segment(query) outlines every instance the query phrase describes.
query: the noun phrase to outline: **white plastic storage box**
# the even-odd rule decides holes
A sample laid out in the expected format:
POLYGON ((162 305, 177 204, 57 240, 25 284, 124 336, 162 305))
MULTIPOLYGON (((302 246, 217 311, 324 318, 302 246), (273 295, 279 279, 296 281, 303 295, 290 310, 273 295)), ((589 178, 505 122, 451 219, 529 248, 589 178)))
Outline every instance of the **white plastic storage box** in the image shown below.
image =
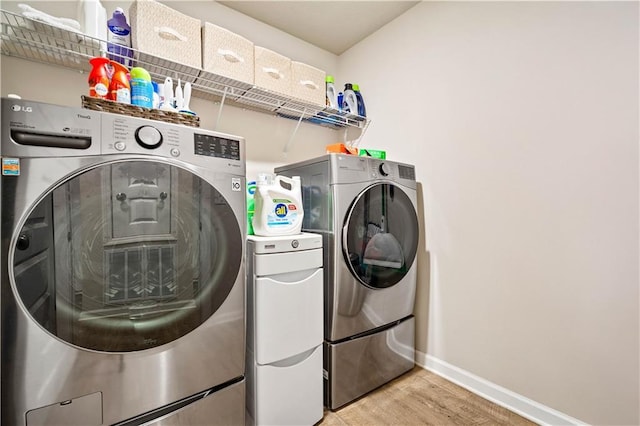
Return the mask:
POLYGON ((287 57, 265 48, 259 46, 255 46, 255 85, 262 88, 278 93, 290 96, 291 70, 291 60, 287 57))
POLYGON ((326 106, 326 94, 325 81, 326 75, 325 71, 316 68, 301 62, 291 61, 291 87, 290 91, 292 96, 315 105, 326 106))
POLYGON ((169 7, 152 0, 134 0, 129 9, 131 32, 132 47, 140 52, 199 69, 201 65, 201 21, 181 13, 169 7))
POLYGON ((231 31, 205 21, 202 31, 202 55, 203 61, 202 66, 203 70, 225 77, 253 85, 254 83, 254 44, 249 40, 231 31))

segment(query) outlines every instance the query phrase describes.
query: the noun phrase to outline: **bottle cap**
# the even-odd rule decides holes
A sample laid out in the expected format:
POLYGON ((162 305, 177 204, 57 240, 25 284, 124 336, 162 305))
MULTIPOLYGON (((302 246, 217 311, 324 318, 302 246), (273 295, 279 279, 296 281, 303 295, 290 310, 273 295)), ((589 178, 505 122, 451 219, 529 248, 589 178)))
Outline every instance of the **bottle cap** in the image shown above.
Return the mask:
POLYGON ((359 91, 359 85, 357 84, 353 84, 353 90, 355 91, 359 91))
POLYGON ((151 78, 149 72, 145 69, 141 67, 135 67, 131 68, 130 73, 131 79, 140 79, 151 82, 151 78))
POLYGON ((345 92, 347 90, 353 90, 352 84, 350 83, 346 83, 345 86, 345 90, 344 88, 345 92))
POLYGON ((334 83, 334 77, 331 75, 326 75, 325 81, 328 83, 334 83))

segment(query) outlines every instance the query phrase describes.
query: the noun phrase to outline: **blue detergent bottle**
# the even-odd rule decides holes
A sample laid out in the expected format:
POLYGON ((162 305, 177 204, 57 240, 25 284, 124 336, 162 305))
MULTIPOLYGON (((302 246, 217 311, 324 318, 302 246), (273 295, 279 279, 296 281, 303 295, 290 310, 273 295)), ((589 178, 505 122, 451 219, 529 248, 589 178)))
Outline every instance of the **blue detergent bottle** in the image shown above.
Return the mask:
POLYGON ((366 109, 364 101, 360 91, 359 86, 358 84, 353 84, 353 90, 356 96, 357 102, 357 113, 359 116, 366 117, 366 109))

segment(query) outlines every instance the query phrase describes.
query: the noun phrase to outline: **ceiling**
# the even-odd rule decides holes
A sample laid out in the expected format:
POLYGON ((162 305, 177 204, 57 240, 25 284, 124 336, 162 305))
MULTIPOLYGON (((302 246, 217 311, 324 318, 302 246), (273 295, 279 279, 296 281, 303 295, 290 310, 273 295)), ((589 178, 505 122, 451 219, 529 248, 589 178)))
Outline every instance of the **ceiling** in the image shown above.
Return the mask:
POLYGON ((337 1, 315 1, 311 0, 283 1, 262 0, 258 1, 223 1, 217 1, 226 6, 337 55, 341 54, 345 51, 418 3, 420 1, 351 1, 347 0, 337 1))

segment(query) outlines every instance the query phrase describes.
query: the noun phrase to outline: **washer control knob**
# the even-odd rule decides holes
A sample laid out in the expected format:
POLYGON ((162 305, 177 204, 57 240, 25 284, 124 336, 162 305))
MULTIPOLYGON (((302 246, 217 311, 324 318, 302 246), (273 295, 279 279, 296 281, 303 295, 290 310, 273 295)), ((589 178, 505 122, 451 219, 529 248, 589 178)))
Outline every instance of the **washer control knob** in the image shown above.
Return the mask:
POLYGON ((292 239, 291 245, 293 249, 294 247, 294 249, 299 247, 299 241, 295 239, 293 241, 292 239))
POLYGON ((126 144, 123 142, 117 142, 114 144, 114 148, 119 151, 124 151, 126 147, 126 144))
POLYGON ((151 126, 140 126, 135 132, 135 138, 138 143, 144 148, 153 149, 158 147, 162 144, 163 140, 162 135, 159 130, 151 126))
POLYGON ((388 176, 391 172, 391 170, 389 166, 385 163, 381 163, 379 167, 379 171, 382 176, 388 176))
POLYGON ((177 148, 173 148, 170 150, 170 154, 174 157, 178 157, 180 154, 180 150, 177 148))

